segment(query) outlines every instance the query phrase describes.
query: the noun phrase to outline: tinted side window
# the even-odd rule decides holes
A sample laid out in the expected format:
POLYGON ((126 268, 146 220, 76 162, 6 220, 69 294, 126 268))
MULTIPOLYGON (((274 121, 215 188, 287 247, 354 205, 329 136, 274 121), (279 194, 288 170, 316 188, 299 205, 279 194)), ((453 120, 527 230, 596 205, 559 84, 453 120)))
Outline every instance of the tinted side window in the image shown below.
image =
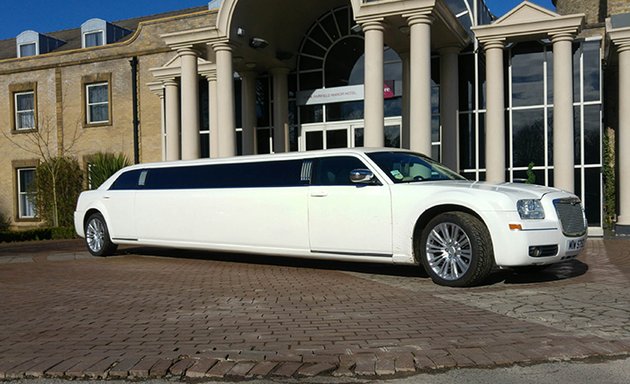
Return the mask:
POLYGON ((349 178, 350 172, 355 169, 367 169, 367 166, 360 160, 354 157, 348 156, 338 156, 334 157, 325 157, 317 160, 313 177, 313 185, 354 185, 349 178))
POLYGON ((223 164, 177 167, 149 169, 146 179, 144 189, 198 189, 221 188, 248 188, 281 187, 299 186, 304 184, 300 179, 302 160, 290 160, 288 161, 281 161, 229 164, 223 164))
POLYGON ((122 173, 114 182, 109 189, 112 190, 130 190, 137 189, 139 177, 142 170, 132 170, 127 172, 122 173))

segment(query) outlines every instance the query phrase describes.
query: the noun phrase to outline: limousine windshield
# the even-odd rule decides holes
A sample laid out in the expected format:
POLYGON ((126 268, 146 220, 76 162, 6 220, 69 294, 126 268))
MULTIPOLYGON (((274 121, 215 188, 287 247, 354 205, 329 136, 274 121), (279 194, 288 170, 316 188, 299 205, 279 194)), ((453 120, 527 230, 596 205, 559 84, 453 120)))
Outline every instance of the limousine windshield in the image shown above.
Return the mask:
POLYGON ((405 183, 421 181, 450 180, 465 180, 465 178, 439 163, 425 156, 406 152, 377 152, 373 153, 369 153, 368 157, 378 165, 388 176, 394 183, 405 183))

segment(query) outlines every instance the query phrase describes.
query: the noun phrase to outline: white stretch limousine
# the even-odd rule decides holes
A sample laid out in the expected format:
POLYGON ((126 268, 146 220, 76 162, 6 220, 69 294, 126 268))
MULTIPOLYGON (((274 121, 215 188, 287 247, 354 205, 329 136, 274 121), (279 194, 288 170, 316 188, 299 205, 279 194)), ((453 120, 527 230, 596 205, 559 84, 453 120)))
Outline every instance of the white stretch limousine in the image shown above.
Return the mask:
POLYGON ((467 286, 481 283, 495 267, 542 266, 576 257, 584 246, 587 227, 582 205, 575 195, 556 189, 536 185, 472 182, 423 155, 396 149, 343 149, 334 150, 136 165, 120 170, 97 190, 83 192, 78 201, 74 219, 77 233, 85 239, 90 253, 101 256, 113 254, 118 244, 147 245, 339 260, 423 265, 435 283, 451 286, 467 286))

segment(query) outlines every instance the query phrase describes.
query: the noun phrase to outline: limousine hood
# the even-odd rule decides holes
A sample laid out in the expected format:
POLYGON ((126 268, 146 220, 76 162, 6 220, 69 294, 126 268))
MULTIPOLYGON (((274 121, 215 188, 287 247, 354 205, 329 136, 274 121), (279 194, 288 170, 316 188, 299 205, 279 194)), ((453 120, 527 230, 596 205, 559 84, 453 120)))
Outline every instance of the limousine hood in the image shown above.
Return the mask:
POLYGON ((457 180, 446 180, 444 181, 437 181, 412 183, 418 185, 426 185, 430 184, 442 186, 443 187, 447 185, 453 188, 470 189, 500 193, 509 196, 515 200, 528 198, 533 199, 539 199, 548 193, 559 192, 559 189, 534 184, 516 183, 495 183, 479 181, 457 180))

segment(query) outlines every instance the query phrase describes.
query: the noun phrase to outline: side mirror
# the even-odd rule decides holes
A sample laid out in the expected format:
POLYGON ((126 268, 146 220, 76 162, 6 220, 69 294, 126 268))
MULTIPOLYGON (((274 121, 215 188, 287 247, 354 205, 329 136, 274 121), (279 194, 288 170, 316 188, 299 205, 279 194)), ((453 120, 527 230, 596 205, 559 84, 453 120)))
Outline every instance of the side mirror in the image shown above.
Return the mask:
POLYGON ((366 169, 355 169, 350 172, 350 179, 352 183, 359 184, 369 184, 373 183, 374 178, 374 174, 370 170, 366 169))

